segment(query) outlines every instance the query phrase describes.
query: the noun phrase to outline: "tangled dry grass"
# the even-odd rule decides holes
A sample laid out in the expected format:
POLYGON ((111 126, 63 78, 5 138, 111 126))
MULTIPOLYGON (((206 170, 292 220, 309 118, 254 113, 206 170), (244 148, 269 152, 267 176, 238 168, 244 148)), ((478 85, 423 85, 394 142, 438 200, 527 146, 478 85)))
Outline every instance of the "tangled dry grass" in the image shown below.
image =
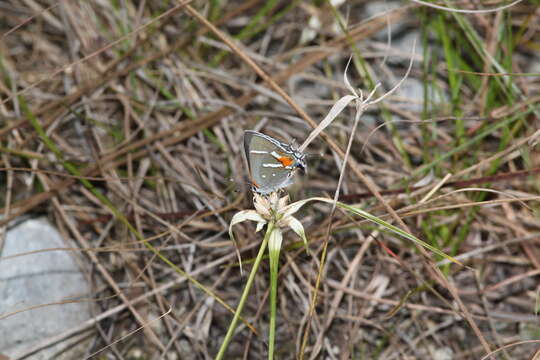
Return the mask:
MULTIPOLYGON (((94 290, 89 294, 95 318, 59 339, 67 344, 76 339, 88 339, 86 357, 105 359, 205 359, 214 357, 233 315, 217 299, 234 308, 245 281, 238 268, 234 248, 226 232, 233 213, 253 206, 243 158, 242 137, 244 129, 257 129, 284 141, 302 141, 346 89, 342 75, 351 53, 354 65, 348 75, 354 86, 368 91, 381 82, 381 94, 393 87, 404 75, 411 57, 412 38, 419 40, 412 72, 396 93, 366 111, 356 132, 351 136, 354 108, 348 109, 305 150, 310 154, 308 173, 287 190, 293 199, 334 195, 349 136, 355 137, 340 199, 391 222, 468 265, 464 268, 421 253, 418 249, 377 226, 339 211, 330 219, 327 205, 307 206, 300 216, 309 240, 310 256, 292 236, 285 239, 279 282, 277 359, 480 359, 539 359, 539 334, 540 222, 538 218, 538 137, 540 90, 540 15, 538 1, 522 1, 502 11, 466 14, 435 9, 415 2, 352 1, 348 2, 258 1, 71 1, 5 0, 0 3, 0 137, 3 234, 13 220, 45 214, 69 240, 94 290), (309 313, 324 246, 328 245, 314 314, 309 313), (148 241, 176 270, 147 248, 148 241), (329 220, 333 222, 331 237, 325 237, 329 220), (195 280, 215 295, 202 291, 195 280)), ((226 359, 258 359, 266 357, 268 277, 263 264, 243 314, 254 330, 242 325, 229 348, 226 359)), ((250 264, 261 240, 248 223, 235 228, 242 258, 250 264)), ((442 2, 437 4, 465 9, 494 8, 506 3, 442 2)))

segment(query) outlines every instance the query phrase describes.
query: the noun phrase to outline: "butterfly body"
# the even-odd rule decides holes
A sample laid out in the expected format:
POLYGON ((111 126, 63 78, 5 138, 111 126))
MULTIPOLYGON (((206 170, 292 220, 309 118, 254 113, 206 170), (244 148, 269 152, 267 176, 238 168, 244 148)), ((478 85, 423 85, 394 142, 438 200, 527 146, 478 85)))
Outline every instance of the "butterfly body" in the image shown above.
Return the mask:
POLYGON ((244 132, 244 147, 254 191, 260 194, 268 194, 276 191, 289 185, 293 182, 293 177, 295 170, 299 169, 306 170, 305 154, 292 147, 290 144, 283 143, 267 135, 254 131, 248 130, 244 132))

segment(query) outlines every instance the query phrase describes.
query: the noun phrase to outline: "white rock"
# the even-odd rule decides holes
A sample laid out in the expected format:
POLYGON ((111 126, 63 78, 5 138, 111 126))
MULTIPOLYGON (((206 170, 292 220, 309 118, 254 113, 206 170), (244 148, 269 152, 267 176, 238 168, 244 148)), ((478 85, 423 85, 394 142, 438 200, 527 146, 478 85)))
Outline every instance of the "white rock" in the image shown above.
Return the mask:
POLYGON ((433 356, 433 360, 450 360, 454 359, 454 354, 453 350, 449 347, 443 347, 435 350, 434 349, 433 356))
MULTIPOLYGON (((402 2, 392 1, 369 1, 365 7, 365 14, 362 16, 368 19, 374 17, 384 17, 388 16, 387 13, 394 9, 405 6, 402 2)), ((373 37, 375 39, 379 41, 386 41, 388 32, 390 28, 392 35, 401 32, 405 27, 404 21, 398 23, 391 23, 389 28, 388 27, 385 28, 377 32, 373 37)))
MULTIPOLYGON (((88 302, 60 304, 24 310, 34 306, 56 302, 74 298, 88 298, 90 291, 89 285, 75 262, 71 252, 55 250, 11 258, 6 257, 38 250, 67 247, 60 235, 46 220, 28 220, 8 230, 0 260, 0 317, 20 310, 24 311, 0 319, 0 353, 9 357, 16 357, 49 337, 59 334, 80 324, 91 317, 88 302)), ((32 360, 48 359, 66 345, 60 343, 57 347, 49 348, 31 356, 32 360)), ((82 357, 80 353, 74 353, 78 348, 74 348, 60 356, 54 356, 55 359, 73 359, 82 357)))
MULTIPOLYGON (((395 96, 401 98, 401 103, 399 105, 410 111, 416 112, 420 113, 423 109, 424 95, 424 85, 420 80, 413 78, 409 78, 404 81, 395 93, 395 96)), ((434 106, 436 108, 441 104, 449 102, 448 95, 437 90, 429 83, 427 90, 430 102, 428 106, 428 110, 433 110, 434 106)))

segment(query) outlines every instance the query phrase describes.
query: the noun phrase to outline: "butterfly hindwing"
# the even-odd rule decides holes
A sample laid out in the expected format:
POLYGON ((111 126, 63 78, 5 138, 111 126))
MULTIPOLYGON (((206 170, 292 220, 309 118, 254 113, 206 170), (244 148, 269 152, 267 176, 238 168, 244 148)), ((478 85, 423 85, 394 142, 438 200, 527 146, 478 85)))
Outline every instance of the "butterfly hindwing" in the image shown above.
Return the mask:
POLYGON ((254 131, 246 131, 244 135, 244 146, 252 181, 256 191, 262 194, 266 194, 277 190, 290 184, 292 180, 292 167, 287 167, 288 160, 294 161, 281 143, 270 137, 254 131))

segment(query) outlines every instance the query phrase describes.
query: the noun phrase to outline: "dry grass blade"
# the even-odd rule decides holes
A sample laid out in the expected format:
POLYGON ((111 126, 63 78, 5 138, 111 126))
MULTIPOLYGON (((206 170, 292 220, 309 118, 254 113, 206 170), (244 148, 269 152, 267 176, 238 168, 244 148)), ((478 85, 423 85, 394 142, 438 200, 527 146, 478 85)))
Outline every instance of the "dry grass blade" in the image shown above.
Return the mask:
POLYGON ((490 9, 481 9, 477 10, 463 9, 453 8, 442 6, 435 4, 419 0, 411 0, 415 3, 434 8, 440 10, 451 12, 461 13, 468 14, 485 14, 495 12, 499 12, 514 6, 523 1, 524 0, 516 0, 513 2, 503 6, 497 7, 490 9))

